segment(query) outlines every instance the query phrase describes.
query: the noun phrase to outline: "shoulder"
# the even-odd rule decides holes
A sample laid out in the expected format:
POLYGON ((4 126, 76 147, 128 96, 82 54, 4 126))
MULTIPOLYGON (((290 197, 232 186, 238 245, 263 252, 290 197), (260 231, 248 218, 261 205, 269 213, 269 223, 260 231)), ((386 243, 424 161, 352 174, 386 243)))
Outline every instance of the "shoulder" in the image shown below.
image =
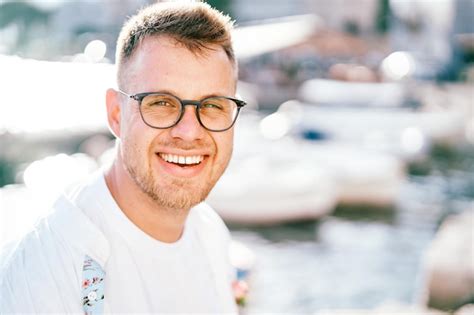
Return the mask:
POLYGON ((49 312, 70 313, 81 312, 80 305, 77 300, 80 295, 80 287, 84 258, 87 254, 103 264, 108 256, 108 244, 105 238, 83 213, 78 209, 66 197, 60 197, 56 203, 51 214, 41 220, 30 233, 24 236, 22 240, 4 249, 0 254, 0 314, 7 313, 45 313, 49 312))

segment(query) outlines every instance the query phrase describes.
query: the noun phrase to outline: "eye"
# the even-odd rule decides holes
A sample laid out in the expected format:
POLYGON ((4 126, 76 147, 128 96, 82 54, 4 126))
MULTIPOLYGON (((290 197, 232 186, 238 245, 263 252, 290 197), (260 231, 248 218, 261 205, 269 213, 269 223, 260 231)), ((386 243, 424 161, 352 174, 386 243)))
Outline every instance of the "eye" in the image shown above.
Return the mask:
POLYGON ((214 102, 210 103, 211 102, 207 102, 203 104, 202 107, 206 109, 215 109, 222 110, 223 108, 224 107, 220 104, 214 102))
POLYGON ((162 100, 161 101, 157 101, 150 104, 150 106, 156 106, 167 107, 174 106, 174 105, 166 101, 162 100))
POLYGON ((201 108, 205 110, 220 111, 226 111, 231 105, 231 101, 225 98, 221 97, 214 97, 216 98, 211 98, 206 100, 202 102, 201 108))
POLYGON ((172 109, 179 108, 180 105, 178 100, 172 97, 173 96, 163 95, 151 94, 144 98, 142 102, 142 105, 149 108, 167 108, 172 109))

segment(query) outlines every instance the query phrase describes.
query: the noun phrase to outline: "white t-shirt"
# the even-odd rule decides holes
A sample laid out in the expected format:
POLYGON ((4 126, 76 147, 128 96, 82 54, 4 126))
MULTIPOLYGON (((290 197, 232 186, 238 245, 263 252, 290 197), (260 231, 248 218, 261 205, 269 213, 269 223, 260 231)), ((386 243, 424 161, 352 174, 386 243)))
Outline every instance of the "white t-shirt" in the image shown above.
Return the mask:
POLYGON ((153 239, 130 221, 121 210, 113 198, 106 184, 103 174, 101 172, 89 183, 76 190, 70 198, 102 232, 109 242, 110 248, 110 255, 105 268, 107 275, 104 309, 107 312, 152 312, 157 309, 164 313, 217 313, 216 304, 217 299, 215 283, 208 258, 198 236, 192 214, 188 216, 183 234, 176 243, 166 243, 153 239))

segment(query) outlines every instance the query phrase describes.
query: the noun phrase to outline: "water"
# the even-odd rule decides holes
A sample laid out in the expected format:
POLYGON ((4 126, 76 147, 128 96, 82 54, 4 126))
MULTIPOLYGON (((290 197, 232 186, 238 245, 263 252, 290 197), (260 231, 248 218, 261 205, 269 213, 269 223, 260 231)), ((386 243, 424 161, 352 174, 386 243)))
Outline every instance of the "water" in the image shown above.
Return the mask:
POLYGON ((232 236, 253 250, 256 255, 257 262, 250 280, 251 289, 246 310, 248 314, 265 312, 270 313, 279 312, 316 313, 324 309, 372 309, 386 303, 415 304, 420 301, 424 277, 423 256, 443 218, 452 213, 465 210, 471 206, 474 199, 473 184, 469 175, 474 169, 473 157, 471 148, 458 154, 434 154, 425 170, 425 175, 411 175, 405 184, 396 207, 391 209, 340 208, 332 215, 318 222, 297 223, 271 227, 261 227, 255 228, 231 226, 232 236))

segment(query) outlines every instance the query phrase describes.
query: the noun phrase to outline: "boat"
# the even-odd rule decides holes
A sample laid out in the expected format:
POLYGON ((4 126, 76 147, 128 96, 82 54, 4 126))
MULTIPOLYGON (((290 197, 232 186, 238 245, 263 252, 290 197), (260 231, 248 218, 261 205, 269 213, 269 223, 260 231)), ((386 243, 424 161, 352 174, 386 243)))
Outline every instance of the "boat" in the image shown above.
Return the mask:
POLYGON ((322 106, 327 105, 331 106, 356 107, 377 107, 386 108, 402 106, 407 98, 407 92, 405 86, 398 82, 387 82, 383 83, 373 82, 352 82, 324 79, 313 79, 303 82, 298 91, 298 98, 305 102, 322 106))
POLYGON ((462 111, 450 110, 428 111, 420 111, 407 108, 378 109, 371 107, 360 108, 346 107, 318 106, 293 100, 281 104, 276 114, 281 115, 287 121, 289 133, 296 137, 311 139, 315 135, 323 134, 328 140, 360 147, 375 152, 380 152, 393 155, 402 159, 408 163, 424 159, 428 154, 432 146, 438 144, 456 144, 464 138, 466 118, 462 111))
POLYGON ((305 142, 299 143, 300 150, 306 153, 313 163, 323 166, 329 173, 336 185, 338 194, 337 203, 342 206, 365 206, 377 208, 391 208, 397 205, 403 183, 406 181, 406 164, 398 157, 388 154, 366 150, 353 146, 330 141, 325 143, 311 143, 305 142))
POLYGON ((268 225, 300 220, 317 219, 332 212, 336 202, 336 190, 332 180, 322 167, 303 161, 298 162, 293 159, 288 159, 284 157, 273 156, 268 155, 250 155, 246 158, 236 158, 230 164, 226 172, 218 182, 206 200, 227 223, 242 224, 268 225))
POLYGON ((440 227, 431 243, 428 247, 424 255, 424 275, 421 285, 421 290, 423 294, 421 303, 433 308, 449 310, 456 309, 462 305, 471 303, 474 299, 474 266, 472 262, 474 251, 472 244, 472 240, 474 225, 474 210, 472 201, 468 206, 466 210, 454 215, 449 216, 441 223, 440 227))

